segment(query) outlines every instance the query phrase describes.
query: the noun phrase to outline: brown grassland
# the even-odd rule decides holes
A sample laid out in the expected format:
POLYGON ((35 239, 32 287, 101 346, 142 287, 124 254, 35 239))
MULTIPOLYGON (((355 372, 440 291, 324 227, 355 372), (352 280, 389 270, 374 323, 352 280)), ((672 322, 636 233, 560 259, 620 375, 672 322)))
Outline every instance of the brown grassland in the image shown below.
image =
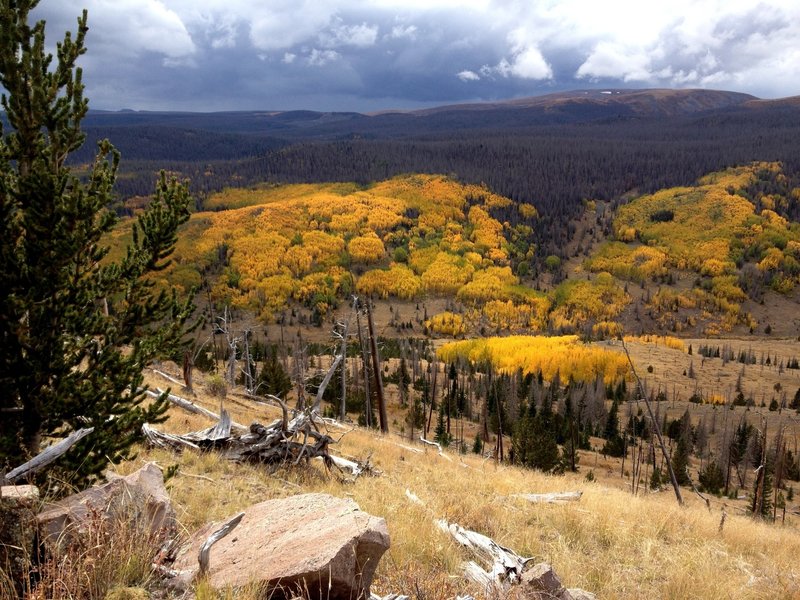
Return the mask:
MULTIPOLYGON (((142 449, 136 461, 115 466, 123 474, 150 460, 164 468, 177 464, 178 474, 167 482, 183 530, 189 532, 209 520, 221 520, 261 500, 314 491, 350 497, 363 509, 386 519, 393 544, 380 563, 372 590, 378 593, 403 592, 417 598, 442 599, 469 592, 481 598, 484 594, 460 576, 460 564, 469 558, 453 541, 434 526, 434 519, 443 518, 484 534, 523 555, 551 562, 566 586, 584 588, 603 598, 791 598, 800 596, 800 575, 795 561, 800 545, 793 505, 784 524, 767 524, 744 515, 744 502, 714 499, 710 510, 687 489, 682 490, 687 506, 679 508, 670 490, 632 495, 619 475, 619 460, 606 459, 593 452, 582 452, 580 473, 555 476, 503 464, 469 453, 446 452, 446 457, 396 434, 400 408, 392 403, 393 432, 385 436, 353 426, 344 431, 331 427, 337 454, 371 461, 383 474, 346 483, 335 473, 327 473, 321 464, 271 472, 266 468, 228 463, 212 452, 175 454, 161 450, 142 449), (514 494, 575 490, 584 491, 581 501, 560 506, 527 503, 514 494), (408 500, 406 489, 424 501, 424 507, 408 500), (723 508, 728 514, 723 530, 718 531, 723 508), (589 470, 595 475, 595 481, 586 481, 589 470)), ((255 405, 236 393, 229 393, 224 405, 238 422, 271 421, 278 411, 255 405)), ((164 428, 179 433, 208 426, 202 418, 173 409, 164 428)), ((218 409, 220 400, 205 391, 204 377, 200 374, 195 401, 210 408, 218 409)), ((656 346, 631 343, 633 355, 647 357, 656 346)), ((257 597, 255 590, 226 591, 222 597, 237 598, 257 597)), ((198 598, 219 597, 201 582, 196 589, 198 598)), ((164 386, 164 381, 152 373, 147 375, 153 386, 164 386)))

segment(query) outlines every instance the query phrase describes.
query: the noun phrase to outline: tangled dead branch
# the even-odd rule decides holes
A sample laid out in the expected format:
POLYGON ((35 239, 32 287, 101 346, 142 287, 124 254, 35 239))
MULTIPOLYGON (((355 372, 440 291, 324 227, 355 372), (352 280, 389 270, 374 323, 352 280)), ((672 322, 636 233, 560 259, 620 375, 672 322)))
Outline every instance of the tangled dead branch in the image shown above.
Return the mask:
MULTIPOLYGON (((141 428, 150 445, 181 451, 185 449, 200 450, 212 450, 222 453, 227 459, 240 462, 295 465, 315 459, 321 459, 327 468, 335 467, 355 478, 364 474, 376 475, 380 473, 367 462, 358 462, 331 455, 328 448, 335 440, 320 430, 321 418, 318 413, 321 392, 311 407, 297 413, 290 420, 288 407, 279 397, 270 397, 281 407, 282 417, 267 425, 254 422, 247 428, 232 422, 229 413, 223 409, 219 416, 203 408, 202 414, 218 419, 216 425, 203 430, 180 435, 161 432, 146 424, 141 428)), ((196 406, 187 407, 185 403, 172 401, 179 407, 196 412, 196 406)), ((340 358, 336 358, 328 374, 332 373, 339 364, 340 358)), ((322 383, 326 386, 330 379, 329 375, 322 383)))

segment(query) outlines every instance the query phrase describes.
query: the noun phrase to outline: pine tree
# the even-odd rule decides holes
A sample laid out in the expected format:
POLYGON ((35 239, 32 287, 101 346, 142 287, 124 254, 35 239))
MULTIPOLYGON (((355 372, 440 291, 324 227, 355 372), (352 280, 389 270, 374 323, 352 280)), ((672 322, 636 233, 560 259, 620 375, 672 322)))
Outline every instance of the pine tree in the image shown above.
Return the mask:
POLYGON ((716 461, 712 459, 707 464, 705 468, 699 473, 698 480, 702 490, 717 495, 720 493, 725 483, 725 477, 723 471, 716 461))
MULTIPOLYGON (((258 376, 256 388, 258 394, 270 394, 280 397, 284 397, 292 388, 292 384, 291 379, 285 370, 281 361, 278 356, 278 350, 277 345, 273 344, 265 358, 263 366, 258 376)), ((331 390, 337 389, 335 385, 328 385, 331 390)))
POLYGON ((691 451, 690 442, 688 436, 680 435, 671 458, 673 469, 675 473, 677 481, 679 485, 687 485, 691 482, 688 472, 690 449, 691 451))
POLYGON ((440 403, 435 431, 435 435, 434 439, 443 447, 447 447, 450 441, 450 437, 447 431, 446 422, 446 402, 440 403))
POLYGON ((752 515, 768 520, 772 520, 772 508, 774 464, 774 452, 765 452, 764 461, 759 467, 754 481, 753 488, 751 509, 752 515))
POLYGON ((483 442, 480 435, 480 432, 477 432, 473 445, 472 449, 473 453, 477 454, 481 454, 483 451, 483 442))
POLYGON ((109 208, 120 154, 106 141, 99 144, 97 156, 87 176, 80 178, 67 167, 67 157, 85 142, 80 124, 88 109, 78 58, 85 52, 86 12, 78 19, 77 35, 67 34, 57 46, 57 59, 46 53, 44 21, 30 26, 27 19, 37 0, 1 1, 0 6, 0 84, 5 89, 2 104, 10 131, 3 131, 0 141, 0 384, 2 391, 0 429, 0 462, 20 462, 20 457, 36 455, 44 438, 58 439, 82 427, 94 426, 94 432, 71 449, 49 470, 59 480, 82 486, 98 476, 109 461, 116 462, 129 456, 131 445, 139 439, 142 423, 163 420, 167 397, 145 405, 141 369, 158 355, 174 355, 179 349, 193 306, 147 276, 166 267, 175 244, 177 227, 188 219, 188 188, 161 175, 151 202, 132 227, 132 240, 123 258, 111 262, 103 242, 118 220, 109 208))
POLYGON ((612 406, 608 414, 604 435, 606 442, 602 450, 604 454, 614 457, 621 457, 625 451, 625 441, 619 432, 618 403, 616 399, 612 402, 612 406))
POLYGON ((405 357, 402 357, 397 372, 397 378, 398 392, 400 396, 401 404, 404 407, 408 405, 409 388, 411 383, 411 376, 409 373, 405 357))

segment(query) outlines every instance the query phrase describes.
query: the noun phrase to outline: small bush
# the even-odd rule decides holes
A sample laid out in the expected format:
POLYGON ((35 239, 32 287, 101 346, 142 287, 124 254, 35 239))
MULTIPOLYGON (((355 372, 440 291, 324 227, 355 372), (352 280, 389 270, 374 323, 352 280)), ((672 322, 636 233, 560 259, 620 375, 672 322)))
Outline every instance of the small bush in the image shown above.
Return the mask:
POLYGON ((219 375, 213 375, 208 378, 207 385, 207 389, 209 393, 215 396, 222 398, 226 397, 227 391, 227 387, 226 383, 223 378, 219 375))

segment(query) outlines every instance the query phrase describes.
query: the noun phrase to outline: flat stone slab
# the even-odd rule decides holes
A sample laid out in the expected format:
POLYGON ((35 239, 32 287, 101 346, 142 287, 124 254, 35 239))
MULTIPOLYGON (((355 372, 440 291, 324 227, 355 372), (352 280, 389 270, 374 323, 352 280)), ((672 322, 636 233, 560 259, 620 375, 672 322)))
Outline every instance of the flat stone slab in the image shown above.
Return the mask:
MULTIPOLYGON (((269 500, 249 507, 239 525, 228 535, 214 544, 210 553, 209 582, 214 588, 239 587, 252 583, 261 583, 276 590, 272 597, 292 597, 301 589, 304 597, 344 600, 369 597, 369 589, 380 558, 389 547, 390 541, 385 520, 362 511, 354 501, 323 494, 304 494, 282 499, 269 500)), ((210 523, 194 533, 179 552, 173 567, 185 579, 192 579, 199 572, 198 556, 201 545, 222 524, 210 523)))

